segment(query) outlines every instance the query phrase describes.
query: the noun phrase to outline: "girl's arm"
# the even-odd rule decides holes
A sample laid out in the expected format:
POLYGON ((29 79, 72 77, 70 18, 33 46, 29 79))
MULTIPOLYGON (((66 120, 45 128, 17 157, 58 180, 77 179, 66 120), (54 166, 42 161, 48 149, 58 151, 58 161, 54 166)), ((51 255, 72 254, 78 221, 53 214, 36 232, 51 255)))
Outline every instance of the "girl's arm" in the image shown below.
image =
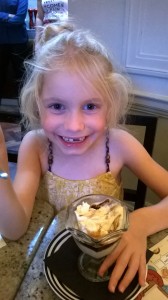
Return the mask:
MULTIPOLYGON (((6 179, 0 179, 0 233, 7 238, 15 240, 22 236, 26 231, 30 221, 31 216, 36 194, 38 188, 39 182, 41 175, 41 169, 36 143, 32 133, 28 133, 23 140, 20 147, 18 158, 17 169, 16 176, 13 183, 11 182, 10 178, 6 179)), ((0 161, 1 169, 8 171, 8 165, 7 156, 4 139, 2 132, 0 130, 0 161)))
POLYGON ((139 281, 140 285, 145 285, 146 265, 146 255, 147 237, 152 234, 164 229, 168 227, 168 195, 168 176, 168 172, 156 163, 148 154, 141 144, 128 133, 121 133, 121 138, 122 142, 117 148, 120 153, 118 153, 119 157, 122 158, 121 165, 125 164, 129 168, 148 186, 161 197, 165 197, 162 201, 155 205, 139 209, 129 214, 129 227, 128 231, 124 233, 118 245, 115 249, 104 261, 99 271, 99 275, 103 276, 104 272, 115 262, 115 267, 111 275, 109 283, 109 290, 114 292, 117 285, 126 268, 128 268, 123 278, 120 282, 118 287, 121 292, 123 292, 132 280, 137 272, 139 273, 139 281))

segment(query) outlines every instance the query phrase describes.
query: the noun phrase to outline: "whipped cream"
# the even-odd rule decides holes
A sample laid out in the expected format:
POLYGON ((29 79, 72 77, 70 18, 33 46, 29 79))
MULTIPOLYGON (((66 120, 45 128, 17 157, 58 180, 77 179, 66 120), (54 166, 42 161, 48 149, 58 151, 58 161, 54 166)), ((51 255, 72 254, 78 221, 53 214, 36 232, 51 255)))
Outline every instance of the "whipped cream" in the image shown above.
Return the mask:
POLYGON ((123 207, 122 206, 117 204, 113 205, 105 203, 103 204, 102 202, 102 205, 98 203, 93 205, 88 204, 87 202, 84 202, 80 205, 78 205, 75 211, 79 229, 93 238, 101 238, 105 236, 114 231, 118 230, 122 228, 123 211, 123 207), (97 204, 97 209, 96 207, 97 204))

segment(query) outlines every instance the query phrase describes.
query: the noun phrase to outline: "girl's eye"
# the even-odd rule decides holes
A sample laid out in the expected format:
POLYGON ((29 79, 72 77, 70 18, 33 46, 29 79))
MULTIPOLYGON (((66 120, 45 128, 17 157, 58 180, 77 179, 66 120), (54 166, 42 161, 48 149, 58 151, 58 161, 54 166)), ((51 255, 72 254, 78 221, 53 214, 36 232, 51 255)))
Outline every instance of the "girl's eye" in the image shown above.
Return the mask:
POLYGON ((55 110, 63 110, 64 109, 64 105, 63 105, 59 103, 54 103, 56 104, 51 104, 53 105, 49 106, 55 110))
POLYGON ((95 110, 96 109, 96 105, 92 103, 89 103, 84 106, 84 110, 95 110))

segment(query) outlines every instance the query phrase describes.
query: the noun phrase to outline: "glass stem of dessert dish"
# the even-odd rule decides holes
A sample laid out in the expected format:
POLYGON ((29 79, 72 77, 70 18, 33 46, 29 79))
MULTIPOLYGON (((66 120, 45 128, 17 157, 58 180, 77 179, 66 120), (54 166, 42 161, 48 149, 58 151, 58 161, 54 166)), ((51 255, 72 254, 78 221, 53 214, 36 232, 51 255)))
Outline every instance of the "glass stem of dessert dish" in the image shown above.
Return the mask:
POLYGON ((88 280, 94 282, 100 282, 109 280, 110 276, 110 270, 102 277, 101 278, 98 274, 98 271, 105 257, 98 259, 95 258, 82 252, 78 259, 78 268, 82 276, 86 278, 88 280))
POLYGON ((128 229, 128 211, 123 202, 107 195, 91 194, 80 198, 75 201, 69 206, 66 227, 70 231, 75 242, 82 252, 79 257, 78 262, 78 268, 81 274, 87 279, 94 282, 99 282, 108 280, 110 275, 110 270, 102 277, 98 276, 98 271, 105 257, 114 250, 123 232, 128 229))

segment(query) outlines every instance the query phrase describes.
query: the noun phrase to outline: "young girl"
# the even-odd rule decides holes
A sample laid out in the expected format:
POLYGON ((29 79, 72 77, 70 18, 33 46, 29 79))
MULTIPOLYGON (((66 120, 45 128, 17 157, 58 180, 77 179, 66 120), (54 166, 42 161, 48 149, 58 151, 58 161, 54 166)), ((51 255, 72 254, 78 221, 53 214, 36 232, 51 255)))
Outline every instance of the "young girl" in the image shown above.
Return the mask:
MULTIPOLYGON (((29 72, 27 82, 22 90, 21 99, 22 112, 30 128, 35 128, 26 134, 21 144, 19 152, 16 176, 12 185, 10 179, 0 179, 0 233, 10 239, 17 239, 25 233, 29 224, 36 196, 46 198, 54 206, 57 212, 66 207, 78 197, 92 193, 99 193, 111 195, 122 200, 122 193, 121 170, 125 165, 162 198, 168 194, 168 173, 151 158, 141 144, 129 133, 119 128, 119 121, 124 118, 128 105, 128 81, 122 76, 116 72, 105 48, 88 33, 75 29, 69 25, 62 26, 51 24, 45 27, 41 39, 41 49, 34 61, 29 63, 29 72)), ((101 277, 112 263, 116 263, 109 282, 109 290, 113 292, 125 269, 128 265, 127 270, 119 285, 119 290, 123 292, 138 270, 139 273, 139 282, 142 286, 145 282, 146 264, 145 257, 147 236, 168 227, 168 198, 154 206, 146 207, 130 213, 129 218, 130 225, 128 231, 124 233, 118 245, 111 255, 106 258, 99 271, 101 277)), ((4 139, 1 131, 0 138, 0 169, 8 172, 8 165, 4 139)))

